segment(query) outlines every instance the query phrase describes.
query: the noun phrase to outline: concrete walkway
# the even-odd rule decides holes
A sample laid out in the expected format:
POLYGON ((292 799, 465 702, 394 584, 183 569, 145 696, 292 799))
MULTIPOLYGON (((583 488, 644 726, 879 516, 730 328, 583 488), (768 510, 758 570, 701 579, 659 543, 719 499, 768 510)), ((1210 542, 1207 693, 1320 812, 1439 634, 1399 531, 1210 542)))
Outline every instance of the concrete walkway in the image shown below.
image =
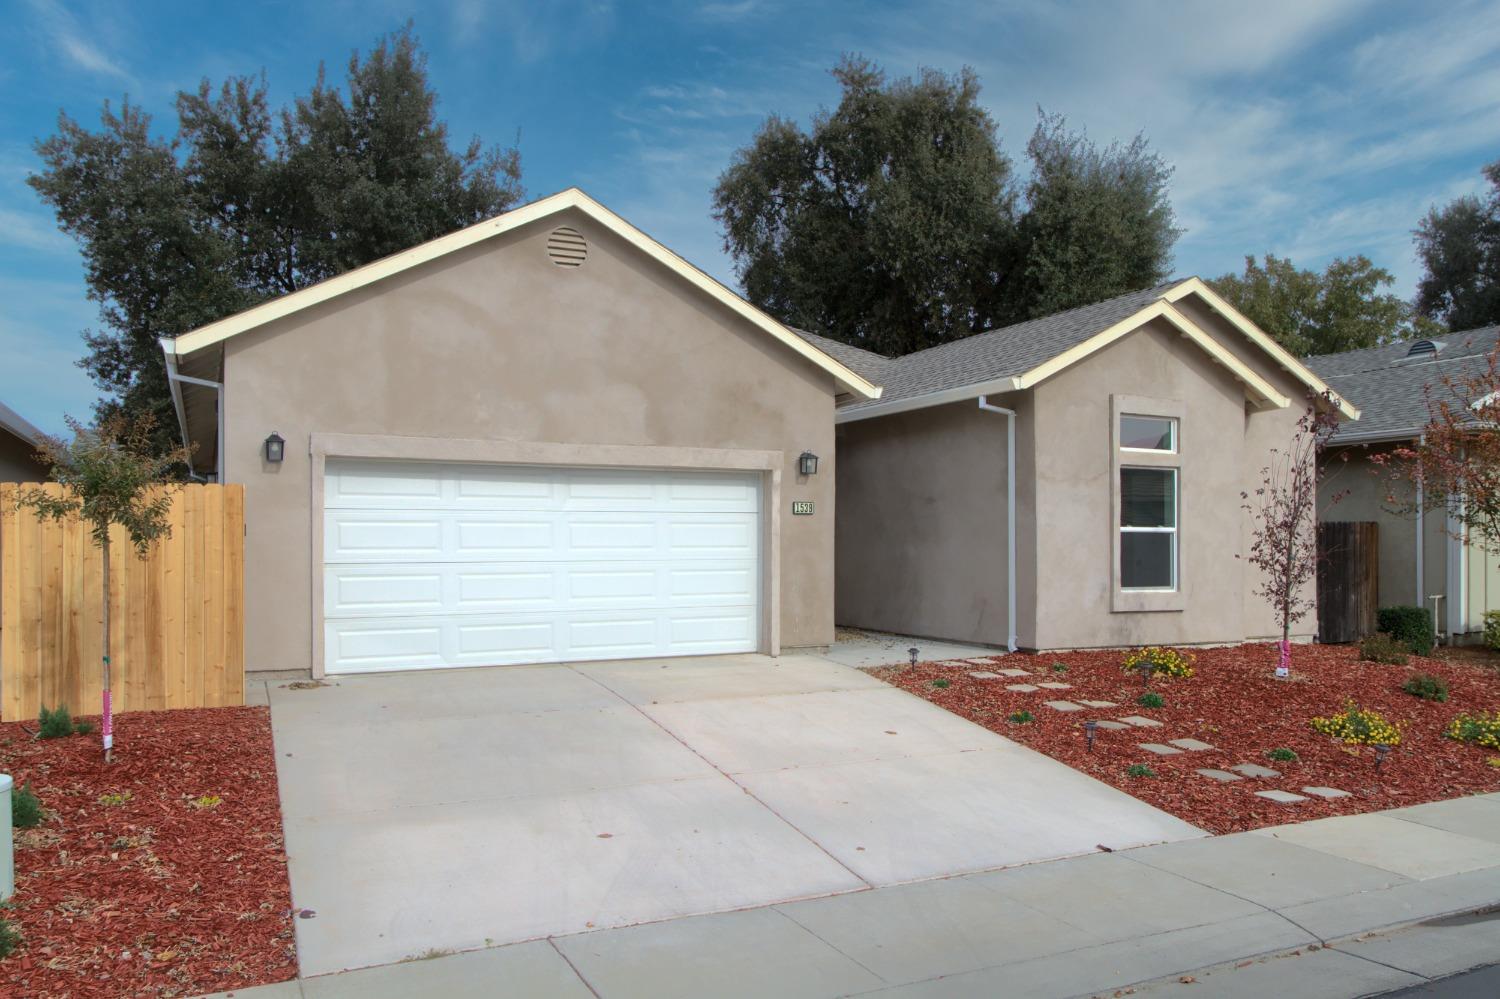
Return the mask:
POLYGON ((744 910, 564 936, 240 991, 243 999, 392 999, 414 995, 672 999, 676 997, 893 997, 1090 996, 1134 986, 1136 996, 1181 995, 1334 999, 1379 994, 1500 961, 1500 912, 1454 916, 1500 906, 1500 793, 1375 814, 1336 818, 1239 834, 1107 853, 744 910), (1199 988, 1184 993, 1184 976, 1199 988))

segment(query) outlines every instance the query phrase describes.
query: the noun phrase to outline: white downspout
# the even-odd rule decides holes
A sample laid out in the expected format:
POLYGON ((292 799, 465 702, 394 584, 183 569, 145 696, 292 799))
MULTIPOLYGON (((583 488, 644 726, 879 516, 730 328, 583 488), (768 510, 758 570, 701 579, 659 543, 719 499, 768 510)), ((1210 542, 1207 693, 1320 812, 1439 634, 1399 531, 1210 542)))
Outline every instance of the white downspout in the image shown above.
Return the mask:
POLYGON ((981 395, 978 400, 979 410, 1001 414, 1007 417, 1007 565, 1008 629, 1007 649, 1012 652, 1018 649, 1017 622, 1017 564, 1016 541, 1017 532, 1016 489, 1016 414, 1014 410, 989 404, 986 396, 981 395))
MULTIPOLYGON (((1415 591, 1413 605, 1419 607, 1426 607, 1424 559, 1425 546, 1424 525, 1425 492, 1423 480, 1419 475, 1417 483, 1416 510, 1415 591)), ((1425 445, 1425 433, 1419 437, 1419 446, 1425 445)), ((1434 620, 1434 630, 1437 630, 1438 622, 1434 620)))
MULTIPOLYGON (((181 374, 177 370, 177 360, 174 341, 163 337, 159 342, 164 352, 167 376, 182 439, 185 448, 191 447, 185 419, 185 409, 183 404, 180 385, 186 383, 214 389, 216 393, 216 418, 217 428, 215 477, 217 482, 224 483, 224 430, 223 383, 181 374)), ((188 468, 189 478, 203 479, 188 468)))

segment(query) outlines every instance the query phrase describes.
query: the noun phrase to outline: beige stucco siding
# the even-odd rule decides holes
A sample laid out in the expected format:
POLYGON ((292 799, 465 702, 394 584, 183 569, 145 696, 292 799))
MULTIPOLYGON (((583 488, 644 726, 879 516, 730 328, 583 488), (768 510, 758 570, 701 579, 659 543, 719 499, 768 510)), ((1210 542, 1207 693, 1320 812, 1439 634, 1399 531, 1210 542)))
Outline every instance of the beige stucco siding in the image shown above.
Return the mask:
POLYGON ((246 656, 249 669, 309 668, 314 645, 315 493, 309 447, 311 435, 344 434, 449 440, 722 449, 781 453, 781 507, 804 498, 816 502, 814 516, 779 516, 780 646, 826 645, 833 639, 834 385, 829 376, 574 211, 477 245, 228 340, 225 345, 226 479, 247 486, 246 656), (586 264, 576 269, 555 266, 544 253, 547 233, 564 223, 579 230, 591 244, 586 264), (274 430, 286 437, 286 460, 279 468, 261 461, 261 442, 274 430), (796 474, 796 457, 806 448, 823 458, 820 474, 805 480, 796 474))
POLYGON ((969 401, 839 426, 837 486, 841 502, 837 533, 836 619, 842 625, 1003 646, 1008 640, 1006 526, 1006 419, 969 401))

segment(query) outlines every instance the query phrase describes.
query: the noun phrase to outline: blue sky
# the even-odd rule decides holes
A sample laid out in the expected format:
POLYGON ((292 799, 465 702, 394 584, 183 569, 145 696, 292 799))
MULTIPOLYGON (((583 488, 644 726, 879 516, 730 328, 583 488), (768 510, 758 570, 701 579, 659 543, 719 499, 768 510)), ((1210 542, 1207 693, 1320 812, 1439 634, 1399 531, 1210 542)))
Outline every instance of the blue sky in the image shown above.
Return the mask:
POLYGON ((1364 253, 1396 274, 1400 293, 1409 296, 1418 275, 1409 232, 1429 206, 1481 188, 1479 167, 1500 157, 1500 3, 1393 4, 1342 0, 1261 0, 1257 2, 819 3, 736 0, 709 3, 509 2, 505 0, 195 3, 0 0, 6 31, 0 37, 0 398, 46 430, 60 430, 63 412, 86 416, 95 391, 75 362, 97 307, 86 298, 78 252, 23 181, 37 165, 31 143, 51 133, 59 109, 92 126, 101 102, 128 94, 170 132, 175 91, 264 68, 277 104, 307 89, 321 59, 337 77, 350 53, 412 18, 430 56, 430 74, 455 138, 519 144, 528 197, 577 184, 705 269, 734 284, 709 207, 709 190, 731 155, 772 111, 801 120, 838 97, 827 69, 845 52, 862 52, 902 77, 923 67, 976 69, 1007 152, 1019 156, 1041 106, 1104 141, 1143 131, 1176 169, 1171 195, 1185 233, 1175 252, 1177 273, 1211 276, 1239 268, 1243 254, 1270 251, 1316 267, 1335 256, 1364 253))

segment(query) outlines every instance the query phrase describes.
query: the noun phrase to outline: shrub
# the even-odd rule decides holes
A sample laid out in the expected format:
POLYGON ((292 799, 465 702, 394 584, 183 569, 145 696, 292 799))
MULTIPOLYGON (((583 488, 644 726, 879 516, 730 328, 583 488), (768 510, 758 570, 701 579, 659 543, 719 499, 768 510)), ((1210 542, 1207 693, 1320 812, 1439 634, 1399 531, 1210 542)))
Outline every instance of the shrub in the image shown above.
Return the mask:
POLYGON ((75 722, 74 729, 75 734, 85 736, 92 734, 95 730, 95 726, 92 722, 84 721, 75 722))
POLYGON ((1155 777, 1156 773, 1146 764, 1142 763, 1129 766, 1126 771, 1127 775, 1134 778, 1146 778, 1155 777))
POLYGON ((951 680, 940 678, 931 681, 931 685, 935 688, 940 689, 945 689, 951 686, 951 680))
POLYGON ((1484 624, 1483 637, 1484 644, 1491 650, 1500 651, 1500 609, 1484 612, 1483 619, 1484 624))
POLYGON ((1267 757, 1275 761, 1286 762, 1294 762, 1299 759, 1298 755, 1293 749, 1282 747, 1278 747, 1267 752, 1267 757))
POLYGON ((10 920, 0 917, 0 959, 8 958, 20 946, 22 939, 19 929, 10 920))
POLYGON ((1010 714, 1007 719, 1013 723, 1022 724, 1030 723, 1034 721, 1034 715, 1028 710, 1021 710, 1010 714))
POLYGON ((1128 652, 1122 660, 1122 669, 1128 673, 1135 673, 1147 668, 1151 674, 1162 674, 1172 677, 1189 677, 1193 675, 1195 658, 1190 654, 1163 647, 1146 647, 1128 652))
POLYGON ((1331 716, 1312 718, 1310 725, 1316 731, 1350 744, 1363 745, 1383 744, 1393 746, 1398 745, 1401 740, 1400 728, 1375 711, 1361 708, 1352 701, 1347 701, 1343 710, 1331 716))
POLYGON ((1164 704, 1164 700, 1160 694, 1153 692, 1148 692, 1141 695, 1137 698, 1137 704, 1143 707, 1150 708, 1161 708, 1164 704))
POLYGON ((1445 680, 1430 673, 1418 673, 1412 675, 1403 685, 1402 689, 1406 692, 1421 699, 1437 702, 1447 702, 1449 691, 1449 685, 1445 680))
POLYGON ((49 709, 45 705, 40 708, 39 723, 39 739, 51 739, 71 736, 74 732, 74 726, 66 706, 60 706, 54 709, 49 709))
POLYGON ((1378 609, 1377 614, 1377 630, 1386 633, 1409 649, 1412 653, 1423 656, 1430 654, 1435 641, 1433 622, 1430 612, 1419 606, 1394 606, 1378 609))
POLYGON ((1362 640, 1360 644, 1360 660, 1392 665, 1405 665, 1408 660, 1408 647, 1384 633, 1379 633, 1362 640))
POLYGON ((28 783, 12 792, 12 824, 14 828, 33 828, 40 825, 44 816, 42 805, 28 783))
POLYGON ((1456 716, 1444 732, 1445 737, 1467 743, 1472 743, 1485 748, 1500 750, 1500 711, 1490 713, 1480 712, 1476 714, 1464 713, 1456 716))
POLYGON ((1051 664, 1051 671, 1058 673, 1065 673, 1070 669, 1066 663, 1060 661, 1056 661, 1051 664))

